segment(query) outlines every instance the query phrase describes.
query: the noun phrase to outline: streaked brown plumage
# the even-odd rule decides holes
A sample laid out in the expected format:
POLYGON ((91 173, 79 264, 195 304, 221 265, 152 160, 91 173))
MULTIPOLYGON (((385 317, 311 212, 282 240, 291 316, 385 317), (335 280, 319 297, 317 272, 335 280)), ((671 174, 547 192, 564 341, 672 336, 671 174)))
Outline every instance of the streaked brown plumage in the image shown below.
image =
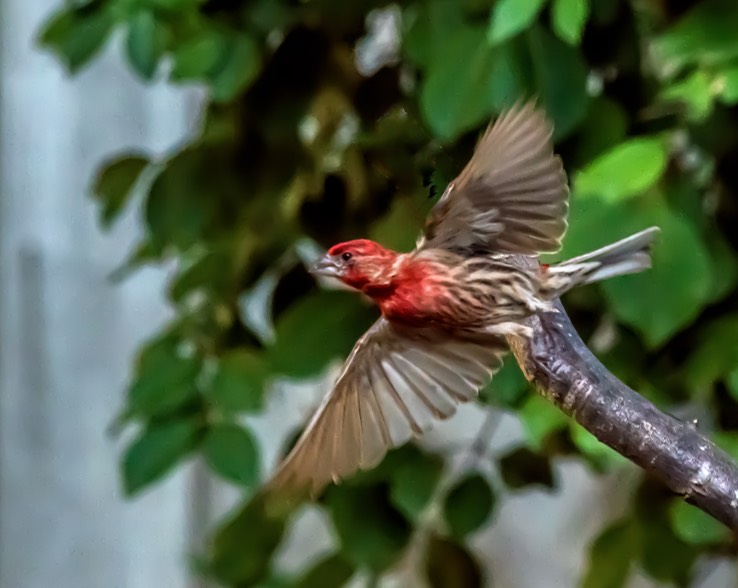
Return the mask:
POLYGON ((558 250, 567 227, 568 191, 566 177, 560 159, 554 155, 550 139, 553 130, 543 113, 531 103, 509 109, 484 133, 468 165, 447 188, 433 209, 415 251, 401 255, 367 239, 335 245, 313 270, 316 274, 333 276, 374 299, 383 315, 355 345, 337 381, 268 486, 269 491, 291 495, 305 491, 314 495, 329 483, 379 463, 389 448, 399 445, 455 412, 457 404, 473 400, 499 367, 506 349, 505 335, 530 336, 530 329, 521 322, 533 313, 550 311, 550 301, 574 286, 644 270, 650 266, 649 247, 657 229, 653 227, 607 247, 554 266, 515 263, 515 255, 531 256, 558 250))

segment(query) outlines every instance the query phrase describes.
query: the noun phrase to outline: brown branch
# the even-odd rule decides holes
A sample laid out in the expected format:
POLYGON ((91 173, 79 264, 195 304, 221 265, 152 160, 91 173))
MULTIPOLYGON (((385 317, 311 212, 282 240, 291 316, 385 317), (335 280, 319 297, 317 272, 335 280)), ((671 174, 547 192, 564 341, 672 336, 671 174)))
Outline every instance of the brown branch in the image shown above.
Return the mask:
POLYGON ((508 339, 512 350, 523 371, 541 394, 587 429, 601 441, 660 479, 669 488, 734 530, 738 532, 738 465, 727 454, 689 425, 661 412, 650 402, 621 382, 602 365, 581 340, 561 304, 557 302, 558 312, 542 314, 528 319, 535 336, 529 341, 517 338, 508 339))

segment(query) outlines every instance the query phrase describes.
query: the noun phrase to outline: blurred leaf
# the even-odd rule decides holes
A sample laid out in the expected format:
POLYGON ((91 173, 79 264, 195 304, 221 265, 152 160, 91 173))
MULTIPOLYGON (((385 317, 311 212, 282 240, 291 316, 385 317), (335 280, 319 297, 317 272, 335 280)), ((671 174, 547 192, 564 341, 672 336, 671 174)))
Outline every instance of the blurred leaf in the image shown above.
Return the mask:
POLYGON ((579 52, 573 47, 567 45, 553 36, 541 26, 535 26, 528 35, 528 42, 532 58, 535 83, 535 91, 539 95, 545 109, 554 122, 554 140, 559 140, 567 135, 580 124, 587 112, 588 98, 586 90, 587 70, 579 52))
POLYGON ((686 220, 658 202, 653 202, 633 218, 661 227, 661 232, 654 247, 652 257, 653 268, 647 272, 623 279, 609 280, 603 285, 615 313, 624 321, 641 331, 647 344, 653 348, 662 344, 682 327, 694 320, 709 297, 712 279, 708 255, 694 227, 686 220), (690 276, 686 281, 683 276, 690 276))
POLYGON ((125 155, 107 161, 99 167, 93 186, 93 196, 99 203, 101 207, 100 218, 103 228, 110 228, 123 209, 132 193, 133 188, 142 172, 150 162, 146 157, 138 155, 125 155))
POLYGON ((345 586, 354 574, 355 570, 354 566, 343 558, 340 554, 332 554, 321 560, 314 565, 294 584, 294 588, 339 588, 345 586))
POLYGON ((692 569, 697 553, 696 549, 681 540, 673 534, 665 517, 659 517, 654 520, 640 519, 638 531, 641 536, 640 544, 641 548, 640 563, 644 570, 650 577, 663 582, 672 582, 677 586, 688 586, 692 578, 692 569))
POLYGON ((600 441, 591 433, 573 420, 570 423, 570 432, 572 440, 579 450, 585 455, 600 469, 606 471, 612 468, 630 463, 628 459, 600 441))
POLYGON ((493 406, 497 406, 510 409, 517 409, 521 407, 530 394, 531 390, 530 386, 516 361, 510 359, 505 361, 502 367, 483 391, 482 394, 485 402, 493 406))
POLYGON ((693 121, 700 122, 706 119, 712 112, 713 102, 716 92, 716 86, 714 80, 706 72, 697 70, 685 78, 666 87, 661 94, 661 100, 668 102, 675 101, 686 106, 688 118, 693 121))
POLYGON ((168 336, 148 344, 141 352, 138 361, 135 378, 128 391, 128 409, 137 415, 154 416, 176 409, 197 394, 196 382, 201 368, 200 358, 184 355, 181 351, 180 342, 168 336))
POLYGON ((213 100, 217 102, 226 102, 233 99, 242 92, 255 80, 261 67, 261 50, 254 38, 245 34, 238 34, 228 39, 228 47, 224 57, 209 74, 213 100))
POLYGON ((731 67, 719 73, 715 81, 716 86, 719 92, 719 97, 725 104, 732 105, 738 103, 738 67, 731 67))
POLYGON ((412 521, 417 521, 433 495, 443 472, 443 461, 439 456, 421 452, 410 445, 414 450, 415 456, 400 463, 393 473, 391 483, 390 498, 394 506, 412 521))
POLYGON ((727 540, 730 536, 729 529, 712 517, 696 507, 689 504, 680 499, 675 499, 669 509, 669 515, 672 527, 676 535, 687 543, 695 544, 718 543, 727 540))
POLYGON ((552 17, 552 28, 558 37, 569 44, 576 45, 580 42, 589 11, 589 0, 553 0, 552 17))
POLYGON ((484 585, 482 571, 478 561, 464 546, 447 538, 431 535, 426 549, 425 560, 425 575, 429 588, 480 588, 484 585))
POLYGON ((499 44, 511 38, 530 27, 535 21, 546 0, 498 0, 494 5, 487 33, 487 39, 492 44, 499 44))
POLYGON ((333 523, 340 541, 343 555, 356 566, 365 566, 373 570, 382 570, 393 564, 401 556, 401 551, 407 544, 410 539, 411 527, 407 520, 390 504, 385 490, 382 486, 366 487, 353 487, 345 485, 329 488, 328 504, 333 523))
POLYGON ((240 426, 230 423, 221 423, 209 428, 203 440, 202 447, 203 454, 211 469, 226 479, 247 487, 253 487, 258 483, 260 467, 259 452, 257 443, 251 432, 240 426))
POLYGON ((125 491, 127 495, 131 496, 162 477, 195 448, 198 438, 200 427, 196 421, 190 419, 149 425, 140 436, 129 445, 123 459, 123 472, 125 491))
POLYGON ((451 488, 444 502, 444 517, 448 524, 450 535, 460 539, 482 527, 487 521, 491 514, 496 501, 493 493, 488 482, 481 474, 471 473, 460 480, 451 488))
POLYGON ((589 567, 581 585, 582 588, 623 588, 630 574, 631 563, 634 557, 637 546, 634 535, 634 530, 630 521, 618 521, 603 531, 593 544, 590 553, 590 560, 589 567))
POLYGON ((272 517, 267 514, 264 495, 257 495, 247 503, 229 522, 219 529, 214 538, 210 550, 210 570, 224 584, 238 586, 249 586, 265 579, 269 571, 271 559, 282 539, 285 529, 285 521, 281 518, 272 517))
POLYGON ((126 46, 128 58, 135 71, 145 80, 149 80, 154 76, 158 64, 165 51, 168 40, 168 32, 161 23, 157 21, 152 12, 144 10, 136 13, 130 20, 126 46))
POLYGON ((499 459, 499 467, 501 476, 508 489, 518 489, 533 485, 539 485, 549 489, 555 486, 553 471, 548 457, 534 452, 527 448, 523 447, 513 450, 499 459))
MULTIPOLYGON (((713 442, 725 451, 732 457, 738 461, 738 433, 734 432, 716 431, 711 434, 711 438, 713 442)), ((738 384, 738 370, 737 370, 731 374, 729 386, 731 393, 738 401, 738 393, 735 388, 736 384, 738 384)))
POLYGON ((171 245, 185 251, 200 238, 214 214, 215 199, 211 198, 206 190, 206 182, 212 173, 212 167, 206 162, 205 153, 191 147, 181 152, 168 162, 163 170, 153 182, 145 204, 145 219, 152 243, 159 250, 171 245))
POLYGON ((444 57, 430 65, 422 87, 420 99, 423 115, 434 132, 443 139, 451 139, 485 121, 494 109, 498 109, 504 104, 513 102, 522 92, 522 83, 515 71, 516 54, 513 47, 490 48, 485 41, 485 31, 479 27, 463 27, 451 31, 445 43, 444 57))
POLYGON ((617 102, 606 97, 599 97, 591 101, 586 117, 582 124, 581 130, 578 134, 578 161, 582 163, 588 163, 601 154, 623 141, 626 135, 628 124, 627 114, 622 106, 617 102))
POLYGON ((738 56, 738 37, 734 34, 738 27, 738 4, 730 0, 705 0, 699 3, 674 25, 655 40, 653 50, 663 64, 666 73, 673 74, 678 72, 687 64, 696 62, 707 66, 720 63, 738 56))
POLYGON ((562 429, 567 426, 569 419, 563 412, 550 402, 536 394, 531 394, 518 412, 518 414, 529 444, 534 450, 541 450, 545 439, 553 432, 562 429))
POLYGON ((691 388, 701 388, 709 385, 733 372, 738 366, 738 315, 726 315, 721 318, 708 324, 700 329, 697 339, 698 343, 696 350, 690 357, 685 370, 687 382, 691 388))
POLYGON ((426 68, 437 62, 443 57, 445 50, 443 40, 454 34, 455 29, 464 27, 463 13, 455 0, 430 0, 426 2, 415 4, 409 8, 407 21, 409 25, 403 36, 402 48, 409 59, 418 65, 426 68))
POLYGON ((178 44, 173 54, 174 60, 171 76, 173 80, 180 81, 204 79, 222 62, 228 50, 229 46, 227 39, 219 31, 212 29, 201 29, 197 35, 182 43, 178 44))
POLYGON ((55 53, 64 64, 70 74, 75 73, 93 57, 97 54, 111 33, 113 28, 114 21, 110 10, 98 3, 77 8, 71 7, 65 8, 55 13, 45 25, 40 36, 40 43, 55 53))
MULTIPOLYGON (((730 392, 734 399, 738 400, 738 365, 728 376, 727 381, 727 385, 730 392)), ((738 457, 738 452, 735 453, 736 457, 738 457)))
POLYGON ((219 359, 217 369, 210 390, 214 404, 219 408, 227 412, 234 411, 256 412, 263 409, 266 380, 269 374, 268 367, 262 356, 249 349, 232 349, 219 359))
POLYGON ((274 345, 268 349, 268 357, 273 368, 278 373, 293 377, 305 377, 315 374, 325 367, 330 360, 347 356, 353 346, 369 325, 369 318, 375 311, 363 305, 354 293, 330 291, 320 291, 304 297, 285 311, 279 318, 276 325, 276 340, 274 345))
POLYGON ((575 189, 579 197, 595 195, 600 197, 605 201, 613 201, 645 192, 658 181, 665 169, 667 161, 666 154, 662 141, 656 138, 635 138, 626 141, 608 151, 579 172, 575 181, 575 189))
POLYGON ((619 319, 638 330, 649 347, 657 347, 696 317, 709 299, 713 282, 708 254, 695 229, 687 219, 671 210, 661 198, 654 194, 648 198, 642 198, 619 202, 609 202, 594 198, 574 198, 570 213, 570 227, 564 249, 564 256, 582 253, 600 247, 651 225, 661 227, 661 233, 656 237, 652 255, 652 269, 639 274, 611 279, 601 283, 611 307, 619 319))
POLYGON ((419 211, 417 206, 411 198, 395 198, 389 213, 373 224, 369 234, 369 238, 390 248, 399 251, 407 251, 413 249, 425 216, 419 211))

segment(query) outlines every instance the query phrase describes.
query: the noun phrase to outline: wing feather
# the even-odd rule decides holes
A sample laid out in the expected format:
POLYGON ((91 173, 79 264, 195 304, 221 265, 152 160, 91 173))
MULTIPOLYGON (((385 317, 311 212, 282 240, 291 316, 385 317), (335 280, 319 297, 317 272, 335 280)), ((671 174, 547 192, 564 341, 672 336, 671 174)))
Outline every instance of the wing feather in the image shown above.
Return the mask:
POLYGON ((470 161, 458 177, 450 184, 429 216, 420 247, 508 253, 531 255, 558 250, 567 227, 568 193, 567 179, 560 159, 554 155, 551 141, 552 127, 542 111, 531 102, 517 105, 502 114, 483 134, 470 161))
POLYGON ((381 317, 359 341, 349 357, 333 389, 326 397, 268 486, 270 490, 296 496, 306 491, 315 496, 325 485, 377 464, 389 450, 430 428, 436 421, 451 416, 459 403, 474 399, 480 389, 500 366, 506 347, 502 340, 493 336, 450 332, 434 328, 415 329, 397 326, 381 317))

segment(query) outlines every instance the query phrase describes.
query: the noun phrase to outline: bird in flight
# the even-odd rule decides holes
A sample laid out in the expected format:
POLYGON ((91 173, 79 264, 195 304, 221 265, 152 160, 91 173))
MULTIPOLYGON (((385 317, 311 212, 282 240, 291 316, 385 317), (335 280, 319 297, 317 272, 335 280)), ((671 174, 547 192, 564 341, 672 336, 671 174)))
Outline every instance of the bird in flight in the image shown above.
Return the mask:
POLYGON ((484 132, 467 166, 447 188, 432 210, 414 251, 399 254, 369 240, 360 239, 335 245, 311 270, 314 275, 332 277, 372 298, 381 311, 381 316, 356 343, 334 385, 267 486, 272 491, 315 496, 330 482, 336 483, 360 469, 368 469, 379 463, 387 451, 428 430, 436 421, 452 416, 459 404, 472 401, 500 367, 507 349, 506 336, 530 337, 533 333, 524 320, 536 312, 553 312, 552 301, 570 288, 620 275, 642 271, 650 267, 650 245, 659 228, 653 227, 595 251, 555 265, 520 263, 521 255, 536 261, 538 254, 556 252, 567 229, 568 183, 560 158, 553 153, 551 123, 532 101, 509 108, 484 132))

